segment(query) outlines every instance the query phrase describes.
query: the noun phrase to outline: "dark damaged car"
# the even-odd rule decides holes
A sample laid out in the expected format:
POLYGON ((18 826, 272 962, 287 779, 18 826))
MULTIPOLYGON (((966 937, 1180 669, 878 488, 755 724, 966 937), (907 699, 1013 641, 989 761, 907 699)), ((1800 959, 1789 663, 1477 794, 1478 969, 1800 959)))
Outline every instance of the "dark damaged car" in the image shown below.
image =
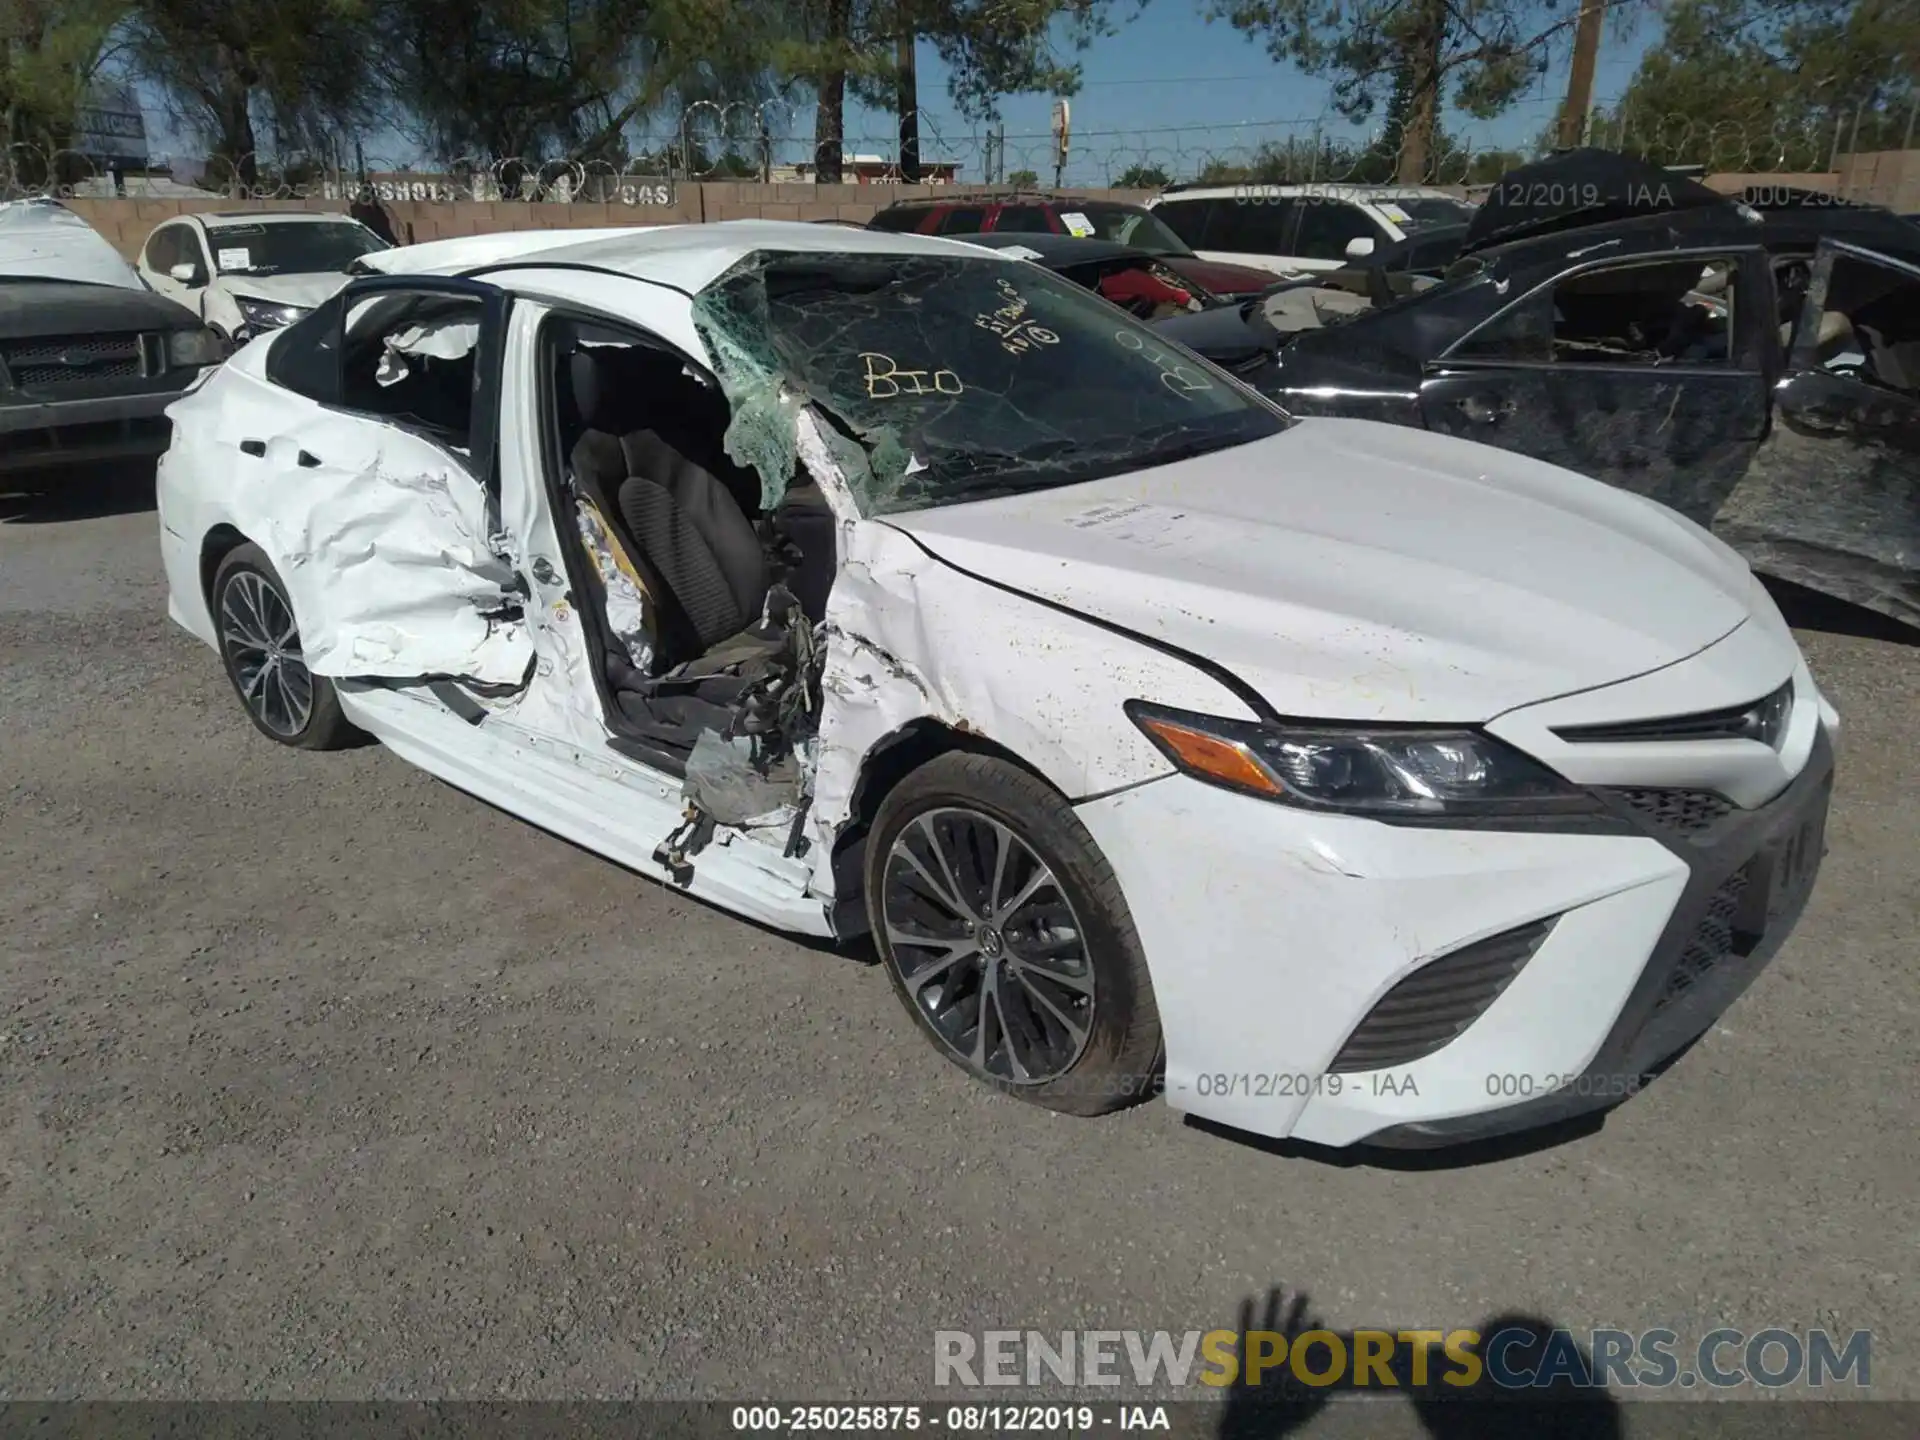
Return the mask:
POLYGON ((34 482, 81 465, 156 457, 167 448, 171 432, 164 410, 227 351, 225 345, 186 308, 151 291, 112 246, 80 217, 53 201, 34 200, 0 204, 0 477, 33 476, 34 482))
POLYGON ((1609 164, 1528 166, 1476 222, 1466 250, 1442 284, 1339 324, 1291 334, 1257 383, 1294 413, 1382 419, 1488 443, 1593 476, 1671 506, 1736 546, 1759 570, 1920 625, 1920 515, 1914 487, 1920 464, 1920 233, 1889 212, 1755 208, 1659 171, 1608 156, 1609 164))

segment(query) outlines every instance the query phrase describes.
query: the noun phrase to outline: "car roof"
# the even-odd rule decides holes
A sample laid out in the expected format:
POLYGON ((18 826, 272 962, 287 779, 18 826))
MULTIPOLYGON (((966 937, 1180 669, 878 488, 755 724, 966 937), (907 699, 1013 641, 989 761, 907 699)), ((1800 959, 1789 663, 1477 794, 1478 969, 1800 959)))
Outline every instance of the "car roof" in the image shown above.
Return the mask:
POLYGON ((197 212, 187 218, 198 220, 208 228, 255 224, 345 223, 360 224, 351 216, 340 212, 307 210, 277 211, 197 212))
POLYGON ((1135 258, 1145 261, 1153 258, 1148 252, 1119 242, 1096 237, 1082 237, 1052 233, 991 232, 951 237, 969 245, 1003 251, 1026 250, 1050 266, 1062 266, 1096 262, 1113 258, 1135 258))
POLYGON ((1655 212, 1529 235, 1462 252, 1464 257, 1500 262, 1517 271, 1558 264, 1567 255, 1617 243, 1625 253, 1718 246, 1757 246, 1767 249, 1812 250, 1822 238, 1843 241, 1910 263, 1920 256, 1920 229, 1888 211, 1864 207, 1792 207, 1759 211, 1729 201, 1725 206, 1655 212))
POLYGON ((1245 198, 1256 195, 1275 198, 1306 196, 1363 203, 1425 198, 1451 199, 1470 204, 1449 190, 1426 186, 1313 183, 1290 184, 1245 182, 1225 185, 1169 187, 1154 200, 1156 204, 1169 199, 1245 198))
POLYGON ((1138 202, 1103 197, 1085 196, 1042 190, 990 190, 962 191, 950 195, 904 198, 883 207, 887 211, 965 205, 1113 206, 1128 209, 1142 209, 1147 208, 1138 202))
POLYGON ((914 234, 820 226, 797 221, 736 220, 710 223, 590 230, 505 232, 399 247, 359 258, 358 266, 388 274, 463 275, 514 264, 594 269, 697 293, 749 255, 763 251, 790 253, 957 256, 983 259, 983 248, 958 241, 914 234))

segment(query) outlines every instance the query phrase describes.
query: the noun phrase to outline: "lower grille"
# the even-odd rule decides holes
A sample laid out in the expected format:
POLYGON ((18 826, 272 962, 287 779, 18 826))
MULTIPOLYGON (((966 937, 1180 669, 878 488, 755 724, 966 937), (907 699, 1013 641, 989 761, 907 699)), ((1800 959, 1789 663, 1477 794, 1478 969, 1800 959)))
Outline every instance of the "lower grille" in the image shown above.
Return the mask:
POLYGON ((138 378, 144 373, 141 338, 138 333, 60 337, 41 337, 13 342, 0 349, 0 360, 16 387, 42 389, 116 378, 138 378))
POLYGON ((1558 917, 1554 917, 1506 932, 1446 954, 1417 969, 1387 992, 1356 1028, 1329 1067, 1331 1073, 1363 1072, 1407 1063, 1438 1051, 1465 1031, 1498 998, 1544 941, 1558 917))
POLYGON ((1709 839, 1736 810, 1732 802, 1712 791, 1649 788, 1645 789, 1616 789, 1612 793, 1661 830, 1683 839, 1698 841, 1709 839))
POLYGON ((1655 1005, 1655 1013, 1682 998, 1722 963, 1740 951, 1734 921, 1751 880, 1750 867, 1745 867, 1729 876, 1708 900, 1705 912, 1682 951, 1655 1005))

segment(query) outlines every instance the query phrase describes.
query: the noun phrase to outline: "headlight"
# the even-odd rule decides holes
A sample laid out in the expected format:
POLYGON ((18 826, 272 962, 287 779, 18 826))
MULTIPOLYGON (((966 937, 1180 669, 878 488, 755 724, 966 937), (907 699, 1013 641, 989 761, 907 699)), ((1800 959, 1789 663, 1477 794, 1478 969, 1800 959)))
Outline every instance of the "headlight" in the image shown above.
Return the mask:
POLYGON ((309 312, 308 308, 243 297, 234 297, 247 329, 255 333, 290 325, 305 317, 309 312))
POLYGON ((168 338, 168 360, 170 368, 202 367, 220 364, 227 358, 227 348, 218 335, 209 328, 170 331, 168 338))
POLYGON ((1127 714, 1175 766, 1198 779, 1302 808, 1395 818, 1592 814, 1603 810, 1596 799, 1522 753, 1478 731, 1455 728, 1369 728, 1244 722, 1165 708, 1135 700, 1127 703, 1127 714))

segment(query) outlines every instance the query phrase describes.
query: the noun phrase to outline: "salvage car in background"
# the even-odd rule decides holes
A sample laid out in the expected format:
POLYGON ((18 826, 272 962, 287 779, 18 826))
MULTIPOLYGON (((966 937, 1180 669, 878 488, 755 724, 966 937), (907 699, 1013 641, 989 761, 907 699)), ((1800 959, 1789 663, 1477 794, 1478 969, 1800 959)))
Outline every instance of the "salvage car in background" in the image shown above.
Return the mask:
POLYGON ((1446 283, 1338 326, 1291 336, 1261 387, 1295 413, 1371 417, 1482 441, 1575 469, 1658 500, 1728 539, 1762 570, 1911 623, 1920 623, 1920 270, 1910 261, 1775 223, 1775 218, 1658 174, 1631 180, 1630 186, 1667 187, 1662 205, 1620 189, 1618 206, 1599 203, 1570 213, 1494 216, 1489 228, 1497 243, 1467 252, 1446 283))
POLYGON ((1104 297, 1143 320, 1152 322, 1226 304, 1224 300, 1172 269, 1156 256, 1136 248, 1105 240, 1054 235, 982 234, 953 237, 966 243, 997 251, 1008 258, 1030 260, 1104 297))
POLYGON ((1445 190, 1421 187, 1328 184, 1280 185, 1251 183, 1226 186, 1174 186, 1149 202, 1152 213, 1204 259, 1265 269, 1276 274, 1343 269, 1389 249, 1408 264, 1430 270, 1449 261, 1476 210, 1473 205, 1445 190))
POLYGON ((362 256, 391 247, 360 221, 328 211, 190 213, 157 226, 140 252, 140 273, 151 287, 189 307, 218 332, 238 343, 299 319, 345 284, 350 265, 362 256))
POLYGON ((1126 245, 1155 257, 1197 286, 1227 300, 1254 295, 1271 283, 1273 276, 1264 268, 1201 258, 1147 206, 1116 201, 1052 195, 1045 192, 1017 191, 943 196, 936 199, 905 201, 884 208, 871 219, 867 228, 889 232, 931 234, 963 239, 978 235, 1084 238, 1126 245))
POLYGON ((0 203, 0 473, 11 480, 31 472, 43 479, 80 465, 152 458, 167 448, 170 430, 163 411, 209 366, 221 362, 227 347, 188 310, 150 291, 118 251, 78 215, 50 199, 0 203))
POLYGON ((393 250, 308 319, 246 349, 175 410, 176 441, 161 467, 160 534, 173 618, 218 652, 251 723, 278 743, 321 750, 365 731, 445 780, 624 865, 763 922, 817 936, 871 933, 898 996, 932 1045, 978 1079, 1056 1110, 1093 1114, 1138 1096, 1160 1070, 1174 1106, 1271 1136, 1431 1144, 1608 1105, 1708 1027, 1793 928, 1821 863, 1835 721, 1774 604, 1734 552, 1664 508, 1530 459, 1386 425, 1291 418, 1130 317, 1047 270, 951 240, 736 221, 610 236, 528 235, 393 250))

